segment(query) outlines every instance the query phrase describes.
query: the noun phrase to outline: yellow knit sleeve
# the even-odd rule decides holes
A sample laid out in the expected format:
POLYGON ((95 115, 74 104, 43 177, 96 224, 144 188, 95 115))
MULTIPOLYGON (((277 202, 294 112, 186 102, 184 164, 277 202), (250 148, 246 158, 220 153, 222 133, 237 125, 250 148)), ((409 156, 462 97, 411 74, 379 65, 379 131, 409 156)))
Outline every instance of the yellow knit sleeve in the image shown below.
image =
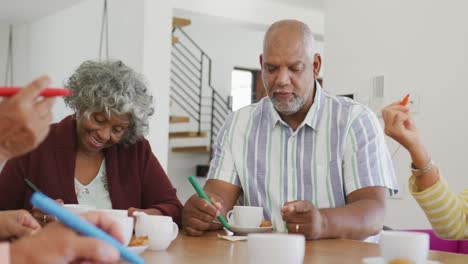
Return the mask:
MULTIPOLYGON (((425 213, 433 228, 433 229, 438 236, 445 239, 464 239, 468 237, 466 232, 468 209, 467 211, 468 199, 468 189, 461 194, 457 195, 449 189, 447 182, 441 177, 434 185, 423 191, 418 192, 415 183, 415 178, 413 175, 409 180, 409 186, 410 192, 418 203, 425 213)), ((435 172, 439 174, 437 167, 435 172)))

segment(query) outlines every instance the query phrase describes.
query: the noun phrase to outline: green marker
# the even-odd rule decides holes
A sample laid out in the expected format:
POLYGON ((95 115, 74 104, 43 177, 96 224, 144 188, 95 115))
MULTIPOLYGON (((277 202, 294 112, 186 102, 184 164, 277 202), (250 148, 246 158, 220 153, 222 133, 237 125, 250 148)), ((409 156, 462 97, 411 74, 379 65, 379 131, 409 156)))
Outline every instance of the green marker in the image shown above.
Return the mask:
MULTIPOLYGON (((189 176, 188 179, 196 191, 199 196, 200 197, 205 200, 209 202, 210 204, 214 204, 213 203, 211 200, 203 190, 198 183, 194 176, 189 176)), ((230 229, 230 227, 227 221, 223 216, 222 214, 219 214, 217 218, 223 225, 226 229, 230 229)))

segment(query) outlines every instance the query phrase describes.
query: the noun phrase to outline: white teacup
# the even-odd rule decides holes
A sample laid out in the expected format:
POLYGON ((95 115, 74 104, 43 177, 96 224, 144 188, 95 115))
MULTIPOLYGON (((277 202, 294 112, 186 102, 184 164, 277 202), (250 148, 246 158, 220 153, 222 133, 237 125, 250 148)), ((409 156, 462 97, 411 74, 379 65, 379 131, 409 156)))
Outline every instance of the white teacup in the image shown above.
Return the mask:
POLYGON ((382 256, 386 262, 390 261, 396 258, 402 258, 407 259, 417 264, 426 263, 428 255, 429 249, 429 235, 425 233, 412 232, 394 231, 383 231, 381 235, 379 243, 382 256))
POLYGON ((63 204, 63 208, 64 207, 76 214, 79 214, 94 210, 97 208, 94 206, 82 204, 63 204))
POLYGON ((94 210, 91 211, 93 211, 100 212, 112 217, 128 217, 128 210, 120 209, 98 209, 94 210))
POLYGON ((271 264, 282 264, 286 263, 291 264, 299 264, 303 263, 305 251, 305 238, 303 235, 291 234, 265 234, 253 233, 248 235, 247 239, 248 253, 248 264, 266 263, 271 264))
POLYGON ((263 219, 263 207, 245 206, 234 206, 233 210, 231 210, 227 213, 227 217, 230 225, 233 225, 239 227, 259 227, 263 219))
POLYGON ((170 244, 177 236, 179 230, 177 224, 173 222, 171 217, 165 216, 153 215, 149 215, 142 213, 133 213, 137 218, 135 229, 135 235, 139 237, 140 236, 148 236, 149 240, 149 249, 154 250, 163 250, 167 249, 170 244))
POLYGON ((110 217, 116 222, 119 224, 121 232, 124 238, 124 243, 122 243, 126 246, 128 245, 132 237, 134 228, 134 219, 133 217, 129 217, 128 214, 127 210, 113 209, 99 209, 95 210, 91 210, 94 212, 97 212, 105 214, 110 217))
POLYGON ((124 243, 122 243, 126 246, 128 245, 132 237, 134 228, 134 218, 132 217, 112 217, 114 221, 118 222, 120 226, 121 232, 122 233, 124 238, 124 243))

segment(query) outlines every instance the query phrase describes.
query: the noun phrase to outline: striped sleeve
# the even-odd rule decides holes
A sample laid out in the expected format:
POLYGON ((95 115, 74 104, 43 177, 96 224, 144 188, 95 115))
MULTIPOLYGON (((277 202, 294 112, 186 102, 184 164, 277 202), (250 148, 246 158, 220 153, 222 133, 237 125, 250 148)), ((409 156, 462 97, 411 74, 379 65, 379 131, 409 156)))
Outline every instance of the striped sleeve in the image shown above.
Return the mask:
POLYGON ((397 188, 397 184, 392 162, 385 140, 384 134, 375 114, 366 108, 359 108, 360 112, 350 122, 345 141, 343 167, 343 174, 345 193, 347 195, 356 190, 367 187, 376 186, 387 187, 393 193, 397 188))
POLYGON ((241 185, 237 172, 233 158, 231 148, 232 142, 232 138, 234 135, 234 131, 238 117, 238 114, 235 112, 229 115, 220 131, 214 144, 214 149, 213 158, 211 162, 207 178, 212 179, 222 180, 228 182, 237 186, 241 185))
MULTIPOLYGON (((461 194, 457 195, 449 189, 447 182, 441 177, 434 185, 423 191, 418 192, 415 183, 415 178, 413 175, 409 180, 409 188, 412 195, 425 213, 435 232, 439 237, 447 239, 464 239, 468 238, 467 230, 467 216, 468 212, 467 208, 468 204, 468 189, 461 194)), ((436 173, 439 173, 437 169, 436 173)))

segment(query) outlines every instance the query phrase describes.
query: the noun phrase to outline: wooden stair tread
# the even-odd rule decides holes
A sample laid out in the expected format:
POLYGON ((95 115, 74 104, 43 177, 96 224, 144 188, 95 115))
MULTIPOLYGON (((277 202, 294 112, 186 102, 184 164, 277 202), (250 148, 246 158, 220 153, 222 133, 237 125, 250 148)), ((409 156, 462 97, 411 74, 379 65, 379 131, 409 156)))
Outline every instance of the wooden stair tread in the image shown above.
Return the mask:
POLYGON ((209 153, 209 147, 207 146, 187 146, 183 147, 173 147, 172 150, 174 152, 200 152, 209 153))
POLYGON ((187 131, 183 132, 170 132, 169 134, 169 138, 202 138, 207 137, 207 132, 201 131, 203 132, 190 131, 187 131))
POLYGON ((173 45, 179 43, 179 38, 175 36, 172 36, 172 43, 173 45))
POLYGON ((190 118, 187 116, 170 116, 169 119, 170 123, 186 123, 190 122, 190 118))
POLYGON ((177 17, 173 17, 173 27, 182 27, 187 26, 191 24, 191 20, 183 18, 177 17))

